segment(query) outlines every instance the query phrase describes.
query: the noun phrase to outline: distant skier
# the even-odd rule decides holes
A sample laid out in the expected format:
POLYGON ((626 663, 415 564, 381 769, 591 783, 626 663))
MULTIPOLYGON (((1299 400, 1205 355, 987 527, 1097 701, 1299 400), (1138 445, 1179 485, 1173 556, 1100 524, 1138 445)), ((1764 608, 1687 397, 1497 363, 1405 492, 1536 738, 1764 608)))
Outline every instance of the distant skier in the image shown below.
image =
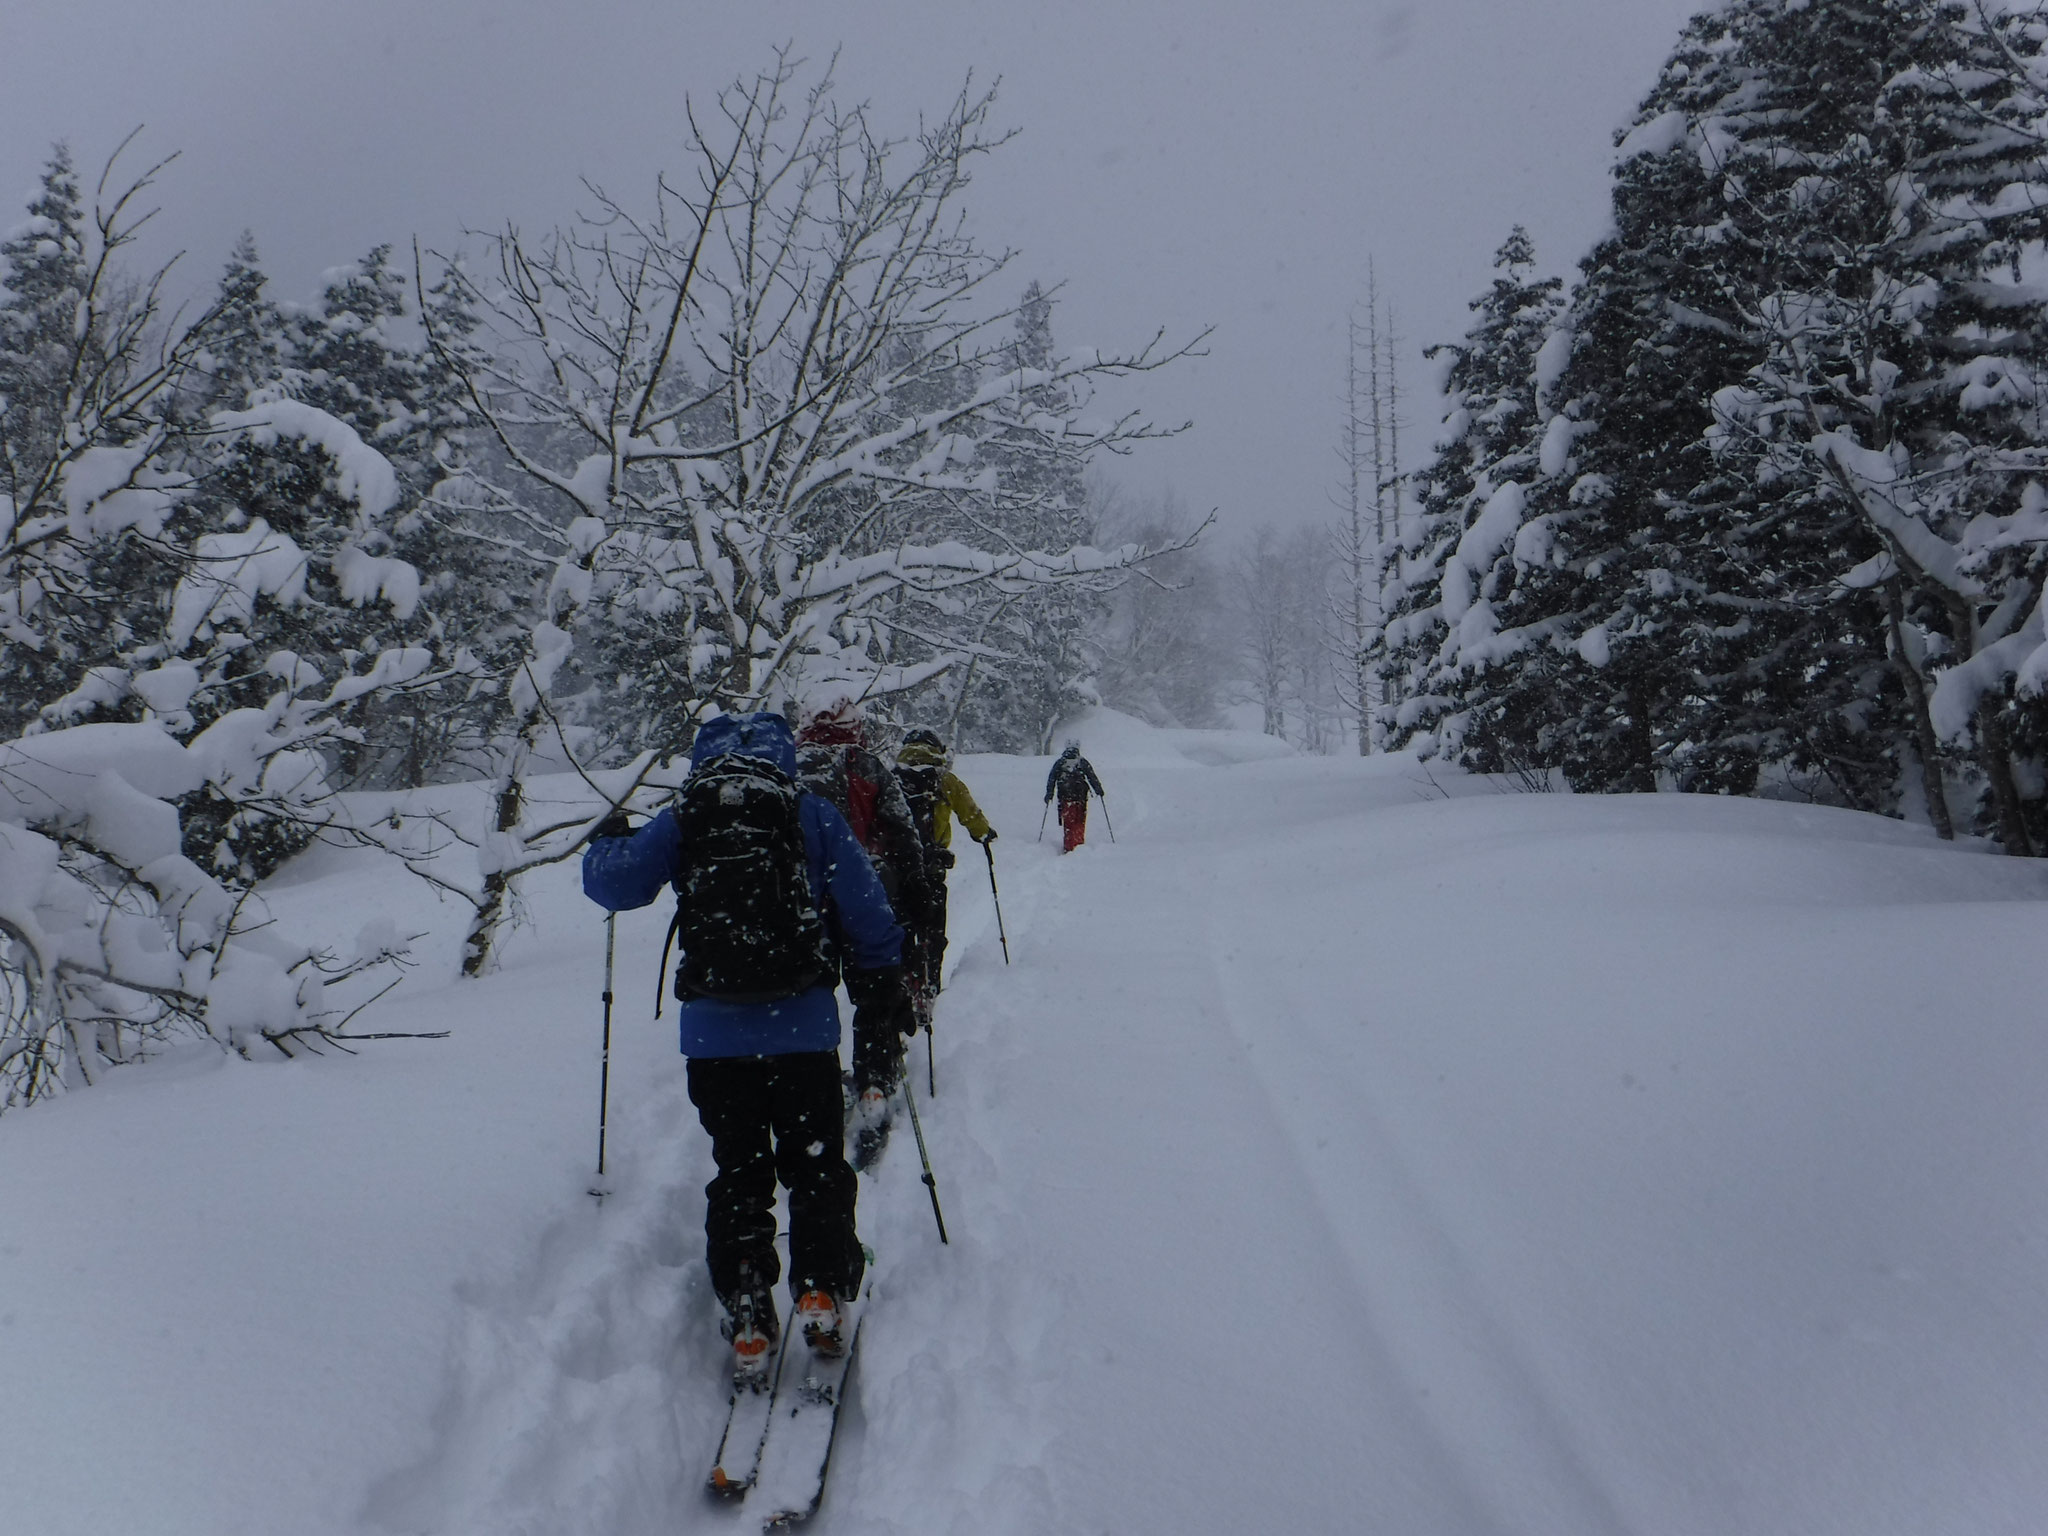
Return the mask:
POLYGON ((952 755, 935 731, 917 727, 906 734, 897 754, 896 771, 928 861, 928 901, 916 924, 906 924, 909 932, 908 968, 918 1002, 929 1024, 931 1006, 941 986, 942 962, 947 943, 947 873, 956 861, 950 847, 953 817, 957 816, 971 838, 985 847, 998 836, 964 784, 952 770, 952 755))
POLYGON ((717 1175, 706 1187, 707 1261, 741 1381, 766 1371, 780 1330, 772 1290, 779 1275, 774 1204, 778 1179, 789 1191, 790 1288, 805 1340, 825 1355, 843 1350, 844 1307, 857 1293, 865 1265, 855 1223, 857 1181, 845 1158, 836 981, 841 973, 859 1009, 907 1033, 917 1027, 901 963, 903 938, 876 873, 838 810, 796 782, 796 754, 789 726, 779 715, 747 714, 711 719, 697 733, 688 777, 673 804, 633 832, 621 814, 607 819, 584 855, 583 884, 587 896, 614 912, 647 906, 665 883, 677 890, 681 960, 675 977, 689 1095, 710 1138, 717 1175))
MULTIPOLYGON (((931 899, 927 861, 910 806, 892 768, 870 748, 865 718, 856 702, 844 698, 810 716, 797 735, 797 774, 804 787, 835 804, 871 860, 895 914, 909 932, 922 931, 931 899)), ((855 999, 852 1057, 856 1126, 855 1167, 865 1167, 880 1150, 887 1136, 889 1096, 901 1076, 904 1039, 893 1018, 881 1016, 855 999)), ((907 965, 916 958, 906 951, 907 965)))
POLYGON ((1048 775, 1044 798, 1049 804, 1057 797, 1063 840, 1062 853, 1071 852, 1085 841, 1088 799, 1091 790, 1097 797, 1105 793, 1093 767, 1082 754, 1079 740, 1069 739, 1048 775))

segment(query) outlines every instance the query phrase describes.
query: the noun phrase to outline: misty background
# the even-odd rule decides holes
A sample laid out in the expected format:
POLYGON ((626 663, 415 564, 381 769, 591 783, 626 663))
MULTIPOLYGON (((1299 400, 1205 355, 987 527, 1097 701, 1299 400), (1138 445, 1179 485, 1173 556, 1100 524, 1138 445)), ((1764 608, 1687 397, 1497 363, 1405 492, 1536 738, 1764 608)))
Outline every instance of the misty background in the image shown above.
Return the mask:
MULTIPOLYGON (((1054 325, 1062 346, 1116 348, 1213 327, 1206 355, 1132 385, 1154 420, 1194 425, 1106 471, 1129 493, 1218 512, 1222 532, 1327 519, 1338 481, 1347 315, 1362 299, 1371 260, 1403 343, 1404 385, 1425 386, 1421 347, 1461 335, 1498 243, 1516 223, 1528 227, 1545 270, 1566 271, 1606 228, 1610 140, 1649 86, 1691 0, 1431 0, 1288 0, 1273 5, 917 3, 724 5, 601 0, 569 8, 530 0, 348 1, 264 0, 10 0, 0 18, 0 224, 18 220, 53 140, 68 140, 88 191, 109 151, 139 123, 138 157, 182 152, 161 185, 145 257, 185 251, 179 277, 195 292, 213 283, 242 229, 253 231, 277 300, 313 302, 325 272, 384 242, 452 249, 466 229, 549 228, 589 203, 582 178, 633 201, 677 158, 686 96, 702 101, 788 43, 817 66, 838 50, 839 98, 872 103, 880 123, 902 132, 945 108, 966 77, 1001 82, 994 119, 1018 136, 977 168, 967 207, 986 246, 1015 249, 1014 283, 1060 284, 1054 325)), ((1418 391, 1406 413, 1410 443, 1425 450, 1436 410, 1418 391)))

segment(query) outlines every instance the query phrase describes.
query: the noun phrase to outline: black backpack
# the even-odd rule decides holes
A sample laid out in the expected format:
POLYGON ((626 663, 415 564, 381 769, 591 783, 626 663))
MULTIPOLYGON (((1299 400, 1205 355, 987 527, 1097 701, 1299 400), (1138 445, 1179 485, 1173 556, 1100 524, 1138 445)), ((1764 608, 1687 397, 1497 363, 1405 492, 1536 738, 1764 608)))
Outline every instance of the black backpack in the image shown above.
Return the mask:
POLYGON ((895 766, 895 774, 911 811, 918 836, 924 849, 929 853, 937 848, 936 823, 941 768, 935 765, 907 765, 900 762, 895 766))
POLYGON ((674 806, 683 848, 683 873, 676 925, 683 949, 674 984, 678 999, 708 998, 737 1003, 773 1002, 805 992, 831 976, 824 926, 811 888, 800 814, 801 790, 789 776, 764 759, 728 753, 696 769, 684 785, 674 806))

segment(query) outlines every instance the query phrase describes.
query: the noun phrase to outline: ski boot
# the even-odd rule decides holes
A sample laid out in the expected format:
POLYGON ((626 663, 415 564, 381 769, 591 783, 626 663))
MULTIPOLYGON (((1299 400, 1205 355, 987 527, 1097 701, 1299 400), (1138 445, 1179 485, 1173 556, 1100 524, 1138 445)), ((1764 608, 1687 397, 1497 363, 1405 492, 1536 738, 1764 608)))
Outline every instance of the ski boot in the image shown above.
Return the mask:
POLYGON ((732 1347, 734 1386, 759 1390, 766 1386, 776 1341, 779 1336, 779 1324, 772 1294, 764 1288, 748 1287, 731 1300, 721 1326, 722 1335, 732 1347))
POLYGON ((850 1163, 856 1172, 865 1170, 878 1159, 887 1141, 891 1123, 890 1107, 886 1090, 878 1086, 871 1086, 862 1090, 855 1101, 853 1112, 853 1151, 850 1163))
POLYGON ((796 1317, 801 1324, 803 1338, 812 1350, 823 1357, 835 1358, 844 1353, 846 1346, 844 1333, 845 1313, 839 1301, 828 1290, 812 1289, 802 1293, 796 1301, 796 1317))

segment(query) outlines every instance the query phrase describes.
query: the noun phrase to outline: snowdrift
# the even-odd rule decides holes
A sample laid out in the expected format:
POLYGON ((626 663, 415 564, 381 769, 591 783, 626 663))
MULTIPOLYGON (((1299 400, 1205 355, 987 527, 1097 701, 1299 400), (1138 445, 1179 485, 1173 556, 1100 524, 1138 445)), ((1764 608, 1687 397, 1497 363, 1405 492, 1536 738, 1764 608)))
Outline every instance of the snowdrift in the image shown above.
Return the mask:
MULTIPOLYGON (((1034 841, 1047 759, 966 758, 959 767, 1003 833, 994 850, 1015 964, 997 950, 986 866, 964 847, 925 1125, 953 1244, 939 1246, 907 1136, 861 1186, 878 1285, 820 1529, 849 1532, 1729 1533, 2035 1532, 2048 1501, 2048 1287, 2048 1064, 2038 969, 2048 870, 1871 818, 1758 801, 1527 795, 1408 762, 1304 759, 1243 733, 1162 732, 1098 711, 1073 728, 1107 784, 1116 829, 1067 858, 1034 841)), ((616 1536, 753 1527, 698 1494, 723 1404, 698 1228, 709 1157, 684 1094, 672 1020, 652 1021, 663 909, 622 917, 612 1084, 613 1195, 592 1202, 603 924, 565 867, 541 873, 496 975, 453 983, 459 915, 381 863, 325 851, 276 882, 280 910, 351 933, 372 915, 436 927, 417 975, 361 1027, 454 1029, 347 1059, 252 1065, 190 1050, 0 1122, 0 1342, 8 1391, 9 1528, 46 1535, 407 1532, 616 1536)))

